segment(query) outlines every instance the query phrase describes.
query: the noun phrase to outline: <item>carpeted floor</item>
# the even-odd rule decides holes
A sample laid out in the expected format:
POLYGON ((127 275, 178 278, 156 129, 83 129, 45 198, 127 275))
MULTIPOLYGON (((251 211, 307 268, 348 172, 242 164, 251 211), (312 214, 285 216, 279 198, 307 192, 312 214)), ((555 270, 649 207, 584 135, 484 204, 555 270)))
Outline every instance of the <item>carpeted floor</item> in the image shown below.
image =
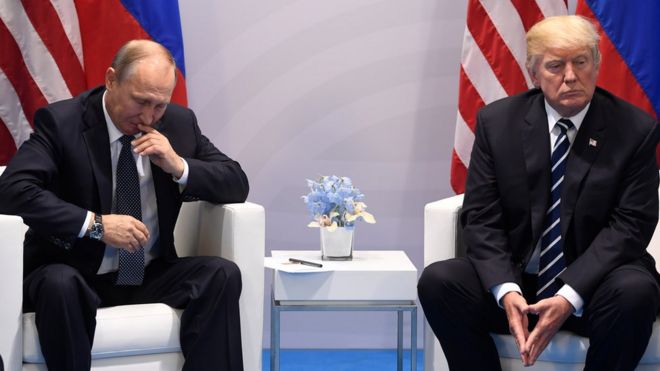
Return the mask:
MULTIPOLYGON (((397 367, 396 353, 396 349, 374 350, 370 349, 366 350, 331 350, 327 349, 319 350, 311 350, 307 349, 301 350, 287 349, 280 352, 280 371, 396 371, 397 367)), ((270 371, 270 354, 269 350, 264 350, 263 357, 263 371, 270 371)), ((403 370, 406 371, 410 370, 410 351, 404 351, 403 370)), ((417 353, 417 371, 423 371, 423 351, 419 350, 417 353)))

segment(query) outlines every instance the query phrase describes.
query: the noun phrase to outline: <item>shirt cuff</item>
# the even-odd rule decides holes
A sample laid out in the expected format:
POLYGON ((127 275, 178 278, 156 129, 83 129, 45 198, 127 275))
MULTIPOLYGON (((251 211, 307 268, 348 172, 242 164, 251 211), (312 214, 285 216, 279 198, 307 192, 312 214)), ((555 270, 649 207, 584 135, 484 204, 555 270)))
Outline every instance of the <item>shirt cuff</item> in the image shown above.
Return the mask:
POLYGON ((562 296, 573 306, 574 310, 573 314, 577 317, 581 317, 583 313, 584 302, 580 295, 576 292, 573 288, 566 284, 564 284, 558 291, 556 295, 562 296))
POLYGON ((188 179, 189 173, 189 167, 185 159, 181 158, 182 162, 183 162, 184 168, 182 176, 179 178, 173 177, 173 180, 180 185, 180 190, 181 190, 186 187, 188 179))
POLYGON ((491 292, 494 296, 498 305, 502 308, 501 300, 504 295, 510 292, 517 292, 522 295, 522 291, 519 285, 515 283, 511 282, 506 282, 495 286, 491 288, 491 292))
POLYGON ((85 236, 89 223, 92 218, 93 214, 91 211, 87 211, 87 214, 84 222, 80 231, 78 235, 78 238, 81 238, 85 236))

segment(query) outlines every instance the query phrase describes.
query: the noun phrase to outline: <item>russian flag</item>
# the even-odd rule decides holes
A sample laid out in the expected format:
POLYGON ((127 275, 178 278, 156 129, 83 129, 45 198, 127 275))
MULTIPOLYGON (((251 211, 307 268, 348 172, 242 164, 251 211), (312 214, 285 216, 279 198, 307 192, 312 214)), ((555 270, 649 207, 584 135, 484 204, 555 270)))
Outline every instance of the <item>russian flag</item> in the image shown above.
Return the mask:
POLYGON ((187 102, 185 76, 184 50, 178 4, 178 0, 145 1, 139 0, 76 0, 76 8, 78 15, 85 65, 85 73, 88 88, 103 83, 105 71, 117 50, 124 44, 133 39, 151 39, 164 45, 174 56, 177 66, 177 84, 173 94, 172 101, 185 106, 187 102))
MULTIPOLYGON (((576 13, 594 20, 598 26, 601 37, 600 44, 602 59, 598 81, 598 85, 610 91, 616 95, 636 105, 651 115, 657 120, 660 112, 660 22, 660 2, 652 0, 642 1, 643 5, 633 5, 624 1, 579 0, 576 13)), ((660 146, 656 152, 658 163, 660 165, 660 146)))

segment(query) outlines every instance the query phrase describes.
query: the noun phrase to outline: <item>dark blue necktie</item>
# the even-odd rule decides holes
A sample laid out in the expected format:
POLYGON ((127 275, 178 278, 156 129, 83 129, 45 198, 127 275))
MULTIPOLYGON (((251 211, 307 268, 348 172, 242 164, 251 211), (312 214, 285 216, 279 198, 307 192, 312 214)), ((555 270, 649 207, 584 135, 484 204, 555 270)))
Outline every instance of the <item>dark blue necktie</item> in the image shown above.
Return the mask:
MULTIPOLYGON (((116 175, 115 212, 118 214, 129 215, 139 220, 142 219, 140 190, 139 179, 135 160, 132 154, 131 141, 135 139, 133 136, 124 135, 119 139, 122 144, 122 148, 118 159, 116 175)), ((144 250, 141 246, 136 252, 131 253, 123 249, 119 249, 119 268, 116 285, 141 285, 144 275, 144 250)))
POLYGON ((561 119, 555 125, 561 130, 551 153, 551 180, 550 205, 547 211, 544 223, 544 230, 542 235, 537 290, 537 299, 553 297, 560 287, 555 278, 567 268, 563 252, 563 243, 561 233, 560 213, 561 209, 561 193, 570 145, 566 132, 574 125, 571 121, 566 119, 561 119))

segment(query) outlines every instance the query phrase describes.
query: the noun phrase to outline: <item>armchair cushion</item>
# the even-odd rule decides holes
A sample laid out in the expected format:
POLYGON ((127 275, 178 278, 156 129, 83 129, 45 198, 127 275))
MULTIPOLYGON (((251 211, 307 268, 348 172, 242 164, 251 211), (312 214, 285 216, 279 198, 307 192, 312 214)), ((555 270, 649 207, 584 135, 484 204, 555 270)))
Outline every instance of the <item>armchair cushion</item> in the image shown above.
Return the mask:
MULTIPOLYGON (((164 304, 157 303, 154 304, 126 305, 99 309, 96 316, 97 324, 92 351, 92 359, 98 359, 146 354, 180 352, 179 333, 181 310, 176 310, 164 304)), ((23 317, 23 361, 27 363, 44 363, 38 339, 34 313, 25 313, 23 317)))

